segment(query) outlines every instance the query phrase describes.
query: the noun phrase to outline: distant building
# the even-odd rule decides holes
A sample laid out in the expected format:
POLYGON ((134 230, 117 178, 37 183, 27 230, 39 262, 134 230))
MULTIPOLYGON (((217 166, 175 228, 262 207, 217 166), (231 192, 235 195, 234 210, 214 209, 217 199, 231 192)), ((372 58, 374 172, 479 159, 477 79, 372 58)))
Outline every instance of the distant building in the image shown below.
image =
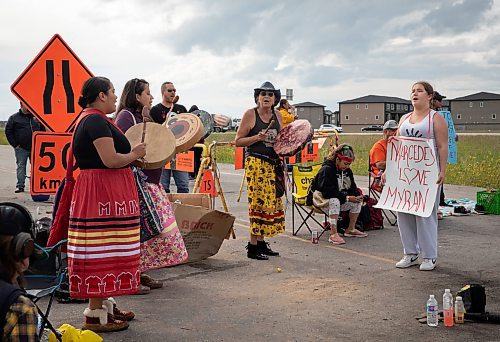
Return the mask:
POLYGON ((375 95, 369 95, 350 100, 339 102, 339 117, 338 124, 342 127, 344 132, 361 132, 362 128, 368 125, 383 125, 388 120, 392 119, 398 121, 405 114, 412 111, 413 107, 411 101, 396 97, 381 96, 375 95))
POLYGON ((329 115, 325 114, 325 106, 311 102, 303 102, 301 103, 293 104, 296 109, 297 114, 299 119, 305 119, 310 122, 313 129, 317 129, 327 120, 331 120, 329 115))
POLYGON ((455 128, 457 130, 462 131, 474 129, 475 130, 500 130, 500 124, 499 120, 500 110, 500 94, 484 92, 477 93, 449 100, 455 128))
POLYGON ((335 114, 339 112, 333 112, 330 110, 325 110, 324 113, 323 124, 336 124, 336 117, 339 116, 335 114))

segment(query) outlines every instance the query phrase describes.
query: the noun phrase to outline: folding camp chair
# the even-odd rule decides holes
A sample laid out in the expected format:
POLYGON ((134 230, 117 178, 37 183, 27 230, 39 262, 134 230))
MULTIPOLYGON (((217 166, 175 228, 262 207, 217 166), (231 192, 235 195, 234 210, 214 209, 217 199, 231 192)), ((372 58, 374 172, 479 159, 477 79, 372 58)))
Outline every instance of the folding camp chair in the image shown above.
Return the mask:
POLYGON ((66 243, 65 239, 54 246, 49 248, 40 246, 36 244, 35 245, 40 255, 35 259, 30 260, 30 269, 24 273, 24 278, 27 284, 25 289, 29 298, 34 302, 40 315, 39 328, 39 337, 41 338, 46 327, 51 330, 59 341, 61 341, 60 334, 49 321, 49 316, 56 293, 60 287, 63 280, 66 275, 67 269, 63 259, 60 247, 66 243), (44 312, 38 302, 44 297, 48 297, 48 303, 44 312))
MULTIPOLYGON (((378 202, 380 198, 382 188, 379 183, 380 179, 380 176, 376 174, 372 167, 370 159, 368 159, 368 177, 369 197, 373 198, 378 202)), ((395 226, 397 223, 397 216, 395 212, 387 209, 381 211, 391 226, 395 226)))
POLYGON ((58 288, 63 278, 64 269, 62 266, 62 261, 60 247, 65 241, 51 248, 46 248, 37 243, 38 239, 44 240, 44 235, 50 228, 50 224, 45 220, 39 220, 35 223, 31 214, 27 208, 19 203, 9 202, 1 202, 0 207, 2 212, 0 225, 5 225, 12 229, 17 230, 15 234, 29 234, 30 238, 34 241, 35 248, 30 257, 30 268, 23 274, 27 284, 26 289, 26 297, 30 298, 36 307, 39 315, 38 326, 39 337, 41 340, 45 327, 47 327, 52 330, 58 339, 60 335, 53 327, 48 318, 56 289, 58 288), (37 303, 42 297, 50 296, 47 309, 43 312, 37 303))
POLYGON ((321 209, 313 206, 307 206, 306 201, 307 195, 312 181, 320 169, 322 164, 317 164, 309 166, 304 166, 295 163, 292 167, 293 190, 292 192, 292 234, 297 235, 304 225, 311 234, 312 230, 308 222, 309 218, 321 227, 321 231, 318 235, 318 239, 328 230, 330 229, 328 224, 328 214, 321 209), (295 212, 296 210, 302 220, 297 229, 295 226, 295 212), (320 222, 315 216, 315 214, 319 214, 324 217, 324 221, 320 222))

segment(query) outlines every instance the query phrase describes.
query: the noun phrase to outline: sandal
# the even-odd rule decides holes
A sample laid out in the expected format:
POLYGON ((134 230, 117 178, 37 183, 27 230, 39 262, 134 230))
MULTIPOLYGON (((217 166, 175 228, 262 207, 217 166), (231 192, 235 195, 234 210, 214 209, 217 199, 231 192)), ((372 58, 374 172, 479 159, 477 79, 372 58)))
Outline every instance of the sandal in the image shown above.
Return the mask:
POLYGON ((357 237, 361 238, 369 236, 368 235, 368 234, 364 232, 362 232, 356 229, 355 229, 351 231, 346 230, 344 234, 345 237, 357 237))
POLYGON ((146 274, 141 274, 140 277, 140 284, 148 287, 151 289, 158 289, 163 287, 163 282, 154 279, 146 274))
POLYGON ((345 240, 337 233, 333 235, 330 235, 327 241, 333 244, 337 244, 337 245, 341 244, 345 244, 345 240))

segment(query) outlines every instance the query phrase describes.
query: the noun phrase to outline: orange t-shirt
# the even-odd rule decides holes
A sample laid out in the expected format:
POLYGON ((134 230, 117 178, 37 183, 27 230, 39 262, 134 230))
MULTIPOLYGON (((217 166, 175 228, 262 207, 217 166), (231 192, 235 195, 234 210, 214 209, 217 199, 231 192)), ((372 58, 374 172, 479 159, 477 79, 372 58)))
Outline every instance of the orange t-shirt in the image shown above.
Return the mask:
POLYGON ((376 167, 375 163, 383 161, 387 160, 386 159, 387 146, 387 142, 385 139, 381 139, 375 143, 370 151, 370 164, 372 167, 374 173, 377 174, 379 173, 379 169, 376 167))

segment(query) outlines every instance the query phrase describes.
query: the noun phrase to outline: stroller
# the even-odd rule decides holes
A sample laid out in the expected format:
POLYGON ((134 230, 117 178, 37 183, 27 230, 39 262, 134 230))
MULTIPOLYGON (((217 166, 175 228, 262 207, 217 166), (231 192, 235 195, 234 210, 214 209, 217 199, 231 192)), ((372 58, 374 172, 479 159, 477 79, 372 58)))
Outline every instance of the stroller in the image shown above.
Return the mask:
POLYGON ((49 321, 49 316, 55 296, 56 292, 59 288, 66 272, 66 268, 63 264, 63 260, 60 247, 67 242, 63 240, 55 246, 49 248, 45 247, 47 239, 43 236, 48 236, 47 225, 50 230, 50 223, 46 219, 34 221, 29 211, 23 206, 17 203, 3 202, 0 205, 1 210, 9 210, 16 209, 22 213, 31 222, 30 226, 19 226, 20 232, 29 233, 35 242, 35 251, 30 258, 30 267, 24 274, 26 296, 31 299, 37 308, 39 316, 38 326, 39 330, 38 334, 41 340, 43 333, 46 328, 50 329, 55 335, 58 340, 61 341, 61 333, 57 331, 49 321), (48 303, 43 311, 39 301, 43 298, 48 297, 48 303))

